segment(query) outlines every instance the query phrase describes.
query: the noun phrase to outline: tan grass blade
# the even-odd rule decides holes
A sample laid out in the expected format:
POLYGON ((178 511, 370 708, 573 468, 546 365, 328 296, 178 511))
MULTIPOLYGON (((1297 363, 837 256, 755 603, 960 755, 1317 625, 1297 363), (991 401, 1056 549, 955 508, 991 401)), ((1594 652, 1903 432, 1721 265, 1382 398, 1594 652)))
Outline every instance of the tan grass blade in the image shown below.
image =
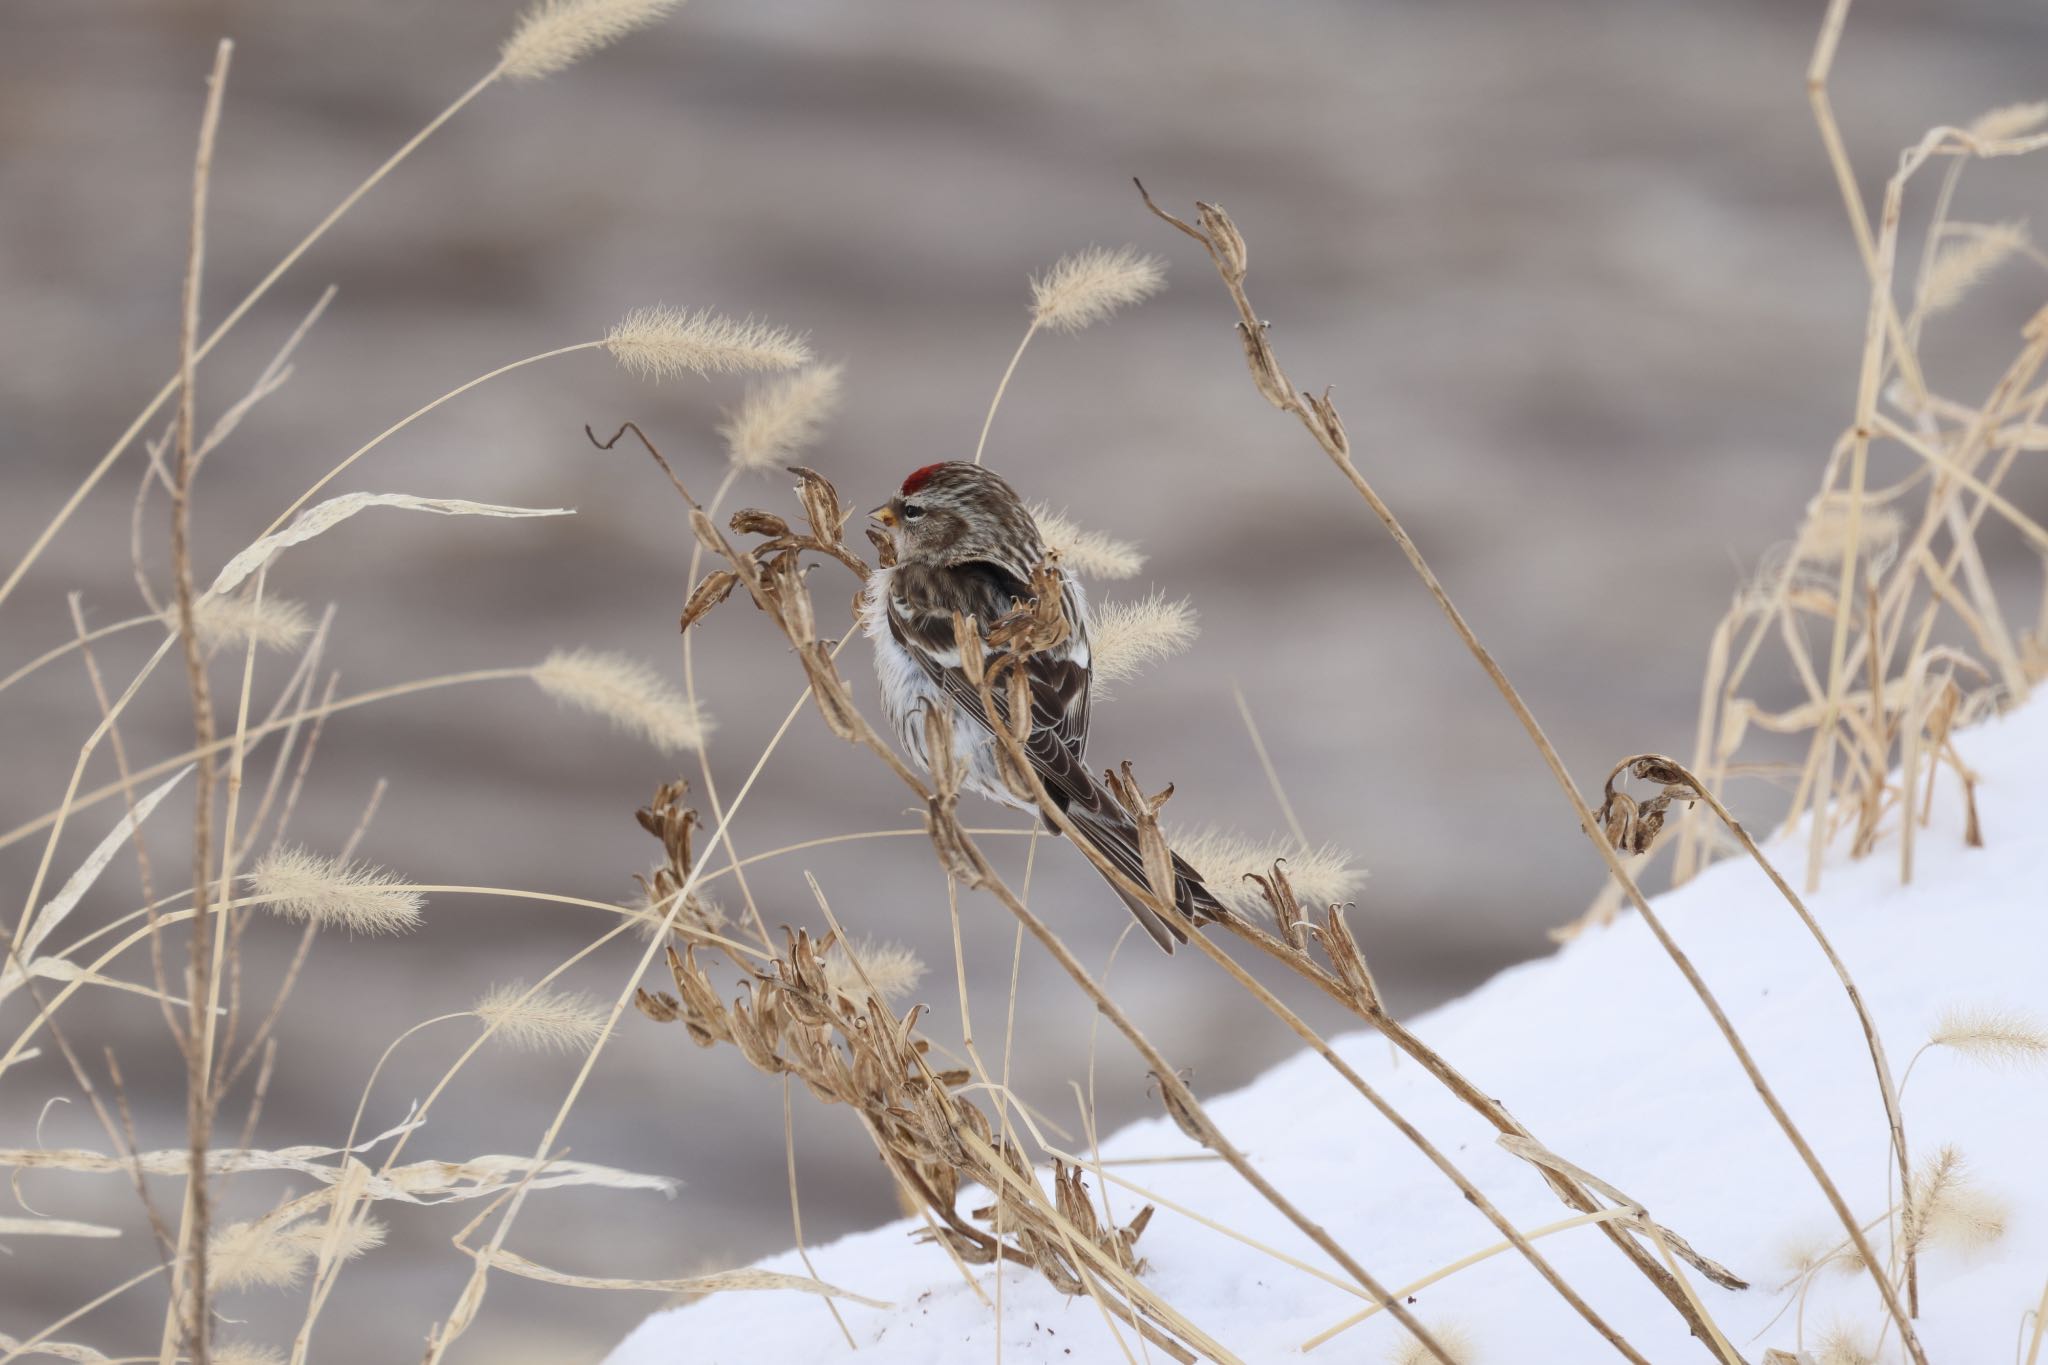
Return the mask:
POLYGON ((263 537, 237 554, 221 569, 207 595, 218 596, 232 591, 286 548, 311 540, 360 512, 373 507, 390 507, 449 516, 479 516, 499 518, 551 517, 573 515, 573 509, 559 508, 537 509, 486 504, 460 499, 431 498, 405 494, 356 493, 341 495, 309 507, 284 529, 263 537))

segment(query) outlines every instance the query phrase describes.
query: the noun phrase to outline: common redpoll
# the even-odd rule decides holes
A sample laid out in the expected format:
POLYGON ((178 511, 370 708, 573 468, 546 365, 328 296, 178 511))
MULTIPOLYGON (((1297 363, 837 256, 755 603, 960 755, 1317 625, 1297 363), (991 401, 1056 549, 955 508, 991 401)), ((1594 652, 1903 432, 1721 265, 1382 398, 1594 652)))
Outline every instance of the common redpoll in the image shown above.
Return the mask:
MULTIPOLYGON (((990 625, 1030 598, 1033 576, 1047 558, 1040 531, 1030 512, 1006 482, 985 467, 958 461, 924 466, 906 478, 897 496, 871 513, 891 539, 897 563, 876 570, 863 599, 863 629, 874 643, 883 704, 906 752, 927 769, 924 708, 944 707, 950 714, 955 759, 964 787, 1012 808, 1033 808, 1008 790, 999 773, 995 741, 978 692, 961 671, 954 616, 974 618, 985 642, 990 625)), ((1083 838, 1136 884, 1148 886, 1135 823, 1084 762, 1090 712, 1091 662, 1086 601, 1079 582, 1056 569, 1067 630, 1063 641, 1030 655, 1025 665, 1031 696, 1032 726, 1024 747, 1039 778, 1083 838)), ((1226 912, 1193 869, 1175 855, 1172 900, 1180 919, 1221 919, 1226 912)), ((1117 893, 1156 942, 1169 953, 1187 931, 1131 895, 1117 893)), ((1006 692, 994 690, 999 709, 1006 705, 1006 692)))

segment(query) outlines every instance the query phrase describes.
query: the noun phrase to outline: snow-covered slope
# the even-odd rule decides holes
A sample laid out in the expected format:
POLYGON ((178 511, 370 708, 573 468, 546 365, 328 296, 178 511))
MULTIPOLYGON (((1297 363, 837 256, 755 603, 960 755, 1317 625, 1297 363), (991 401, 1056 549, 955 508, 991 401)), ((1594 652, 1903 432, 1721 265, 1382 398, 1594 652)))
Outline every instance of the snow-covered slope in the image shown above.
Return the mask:
MULTIPOLYGON (((1558 1152, 1616 1185, 1756 1287, 1732 1294, 1694 1279, 1711 1312, 1748 1360, 1795 1347, 1795 1312, 1784 1313, 1787 1248, 1839 1242, 1841 1228, 1693 996, 1632 915, 1416 1021, 1414 1027, 1558 1152)), ((1837 861, 1812 905, 1861 987, 1900 1070, 1950 1006, 2048 1009, 2048 705, 2037 705, 1958 737, 1962 753, 1979 771, 1984 848, 1963 847, 1953 775, 1943 772, 1932 831, 1917 843, 1914 884, 1899 886, 1895 845, 1859 862, 1837 861)), ((1841 988, 1814 944, 1753 863, 1724 862, 1658 904, 1857 1212, 1876 1220, 1887 1200, 1887 1130, 1865 1043, 1841 988)), ((1957 1144, 1977 1187, 2003 1206, 2004 1234, 1985 1246, 1934 1245, 1922 1255, 1920 1329, 1933 1365, 2003 1365, 2048 1277, 2048 1071, 1990 1068, 1945 1048, 1921 1058, 1903 1098, 1909 1142, 1916 1156, 1957 1144)), ((1257 1164, 1386 1284, 1403 1285, 1498 1239, 1495 1230, 1315 1056, 1301 1054, 1211 1109, 1257 1164)), ((1246 1362, 1298 1357, 1301 1342, 1363 1306, 1345 1292, 1162 1208, 1141 1241, 1153 1287, 1246 1362)), ((819 1277, 898 1306, 841 1309, 867 1362, 994 1361, 998 1326, 938 1248, 912 1242, 910 1223, 897 1223, 812 1250, 819 1277)), ((839 1357, 847 1348, 821 1300, 733 1292, 651 1317, 612 1354, 609 1365, 732 1365, 839 1357)), ((1517 1255, 1467 1268, 1415 1295, 1423 1321, 1462 1327, 1478 1361, 1525 1365, 1618 1359, 1517 1255)), ((1490 1129, 1372 1034, 1343 1037, 1336 1047, 1526 1229, 1567 1215, 1531 1169, 1496 1146, 1490 1129)), ((1578 1227, 1541 1243, 1570 1282, 1657 1365, 1711 1358, 1597 1229, 1578 1227)), ((1070 1364, 1124 1359, 1090 1299, 1065 1300, 1034 1272, 1006 1269, 1002 1360, 1070 1364)), ((1137 1181, 1317 1266, 1326 1260, 1219 1162, 1128 1167, 1137 1181)), ((1868 1276, 1828 1271, 1817 1277, 1804 1309, 1805 1349, 1840 1322, 1874 1343, 1884 1315, 1868 1276)), ((1383 1313, 1308 1355, 1331 1362, 1384 1360, 1404 1335, 1383 1313)), ((1131 1126, 1103 1143, 1106 1158, 1185 1153, 1192 1145, 1164 1118, 1131 1126)), ((1111 1187, 1119 1220, 1143 1201, 1111 1187)), ((793 1252, 763 1265, 804 1274, 793 1252)), ((1771 848, 1783 866, 1802 866, 1795 849, 1771 848)), ((1370 915, 1354 919, 1370 953, 1370 915)))

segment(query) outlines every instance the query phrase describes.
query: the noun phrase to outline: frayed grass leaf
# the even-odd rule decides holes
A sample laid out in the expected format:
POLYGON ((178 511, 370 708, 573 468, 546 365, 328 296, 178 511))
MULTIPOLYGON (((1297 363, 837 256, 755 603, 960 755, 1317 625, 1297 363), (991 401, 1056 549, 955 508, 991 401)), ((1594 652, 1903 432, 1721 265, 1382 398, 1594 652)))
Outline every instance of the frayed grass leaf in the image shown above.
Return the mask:
POLYGON ((1094 608, 1089 634, 1092 673, 1097 687, 1131 679, 1151 666, 1186 650, 1199 634, 1196 613, 1188 600, 1170 601, 1156 591, 1144 599, 1106 602, 1094 608))
POLYGON ((53 1236, 99 1239, 120 1237, 120 1229, 114 1227, 55 1218, 0 1216, 0 1239, 25 1236, 53 1236))
POLYGON ((584 650, 554 652, 531 673, 536 684, 558 702, 610 720, 617 729, 640 737, 664 753, 701 749, 712 726, 703 712, 647 665, 622 655, 584 650))
POLYGON ((752 471, 784 467, 816 439, 838 404, 842 389, 842 365, 821 363, 795 373, 750 385, 737 406, 726 413, 718 429, 727 446, 732 465, 752 471))
POLYGON ((1153 295, 1164 287, 1164 260, 1126 245, 1113 250, 1093 246, 1060 259, 1048 272, 1031 280, 1034 325, 1067 333, 1081 330, 1153 295))
POLYGON ((1085 578, 1128 579, 1142 571, 1147 558, 1134 544, 1081 528, 1063 513, 1054 512, 1042 505, 1033 505, 1030 510, 1045 546, 1059 554, 1062 567, 1085 578))
POLYGON ((390 507, 449 516, 479 516, 499 518, 529 518, 573 515, 573 508, 526 508, 485 504, 459 499, 428 498, 404 494, 352 493, 329 499, 301 512, 288 526, 258 540, 237 554, 223 567, 209 590, 208 597, 219 597, 232 591, 282 550, 316 537, 360 512, 373 507, 390 507))
POLYGON ((525 12, 500 51, 504 74, 516 79, 537 79, 559 72, 582 58, 645 26, 652 24, 679 6, 682 0, 541 0, 525 12))
POLYGON ((523 1049, 536 1052, 573 1051, 590 1047, 605 1033, 605 1011, 594 999, 580 993, 551 991, 544 988, 534 992, 522 981, 493 986, 472 1008, 474 1015, 496 1030, 495 1037, 523 1049))
POLYGON ((663 306, 637 308, 625 316, 607 335, 602 345, 630 372, 656 381, 687 372, 703 376, 736 372, 790 370, 807 363, 812 356, 804 340, 780 328, 753 319, 735 320, 707 309, 694 312, 663 306))
POLYGON ((275 914, 323 927, 345 929, 353 933, 386 934, 407 931, 419 925, 424 898, 420 893, 404 889, 400 879, 387 871, 362 862, 347 862, 321 857, 301 848, 285 848, 266 854, 249 875, 253 895, 275 914))

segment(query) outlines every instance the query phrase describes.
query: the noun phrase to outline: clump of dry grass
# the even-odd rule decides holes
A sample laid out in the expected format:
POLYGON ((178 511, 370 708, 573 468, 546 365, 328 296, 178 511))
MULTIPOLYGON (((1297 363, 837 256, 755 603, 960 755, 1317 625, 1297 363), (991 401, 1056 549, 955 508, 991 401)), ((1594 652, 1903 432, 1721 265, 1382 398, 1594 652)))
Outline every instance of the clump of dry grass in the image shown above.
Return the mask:
POLYGON ((522 17, 501 48, 501 68, 507 76, 528 81, 560 72, 589 54, 655 22, 679 6, 682 0, 538 0, 522 17))
POLYGON ((605 1033, 605 1011, 599 1003, 583 993, 531 988, 521 981, 495 985, 472 1006, 472 1013, 495 1031, 495 1036, 518 1048, 535 1052, 572 1052, 593 1046, 605 1033))
POLYGON ((711 728, 709 719, 681 693, 645 664, 622 655, 580 649, 554 652, 532 672, 535 683, 558 702, 611 721, 616 729, 639 737, 666 754, 701 748, 711 728))
POLYGON ((785 330, 750 318, 739 321, 707 309, 692 312, 663 305, 632 309, 605 337, 602 344, 628 371, 658 381, 686 372, 704 376, 739 372, 789 370, 808 363, 812 357, 806 342, 785 330))
POLYGON ((266 853, 249 875, 252 897, 276 914, 322 927, 362 934, 390 934, 404 932, 418 926, 425 897, 409 889, 394 874, 365 863, 322 857, 302 848, 288 847, 266 853))
POLYGON ((843 367, 837 364, 818 364, 779 378, 750 385, 737 407, 727 412, 718 429, 726 443, 731 463, 739 469, 764 470, 784 465, 817 439, 823 425, 838 405, 841 396, 843 367))

